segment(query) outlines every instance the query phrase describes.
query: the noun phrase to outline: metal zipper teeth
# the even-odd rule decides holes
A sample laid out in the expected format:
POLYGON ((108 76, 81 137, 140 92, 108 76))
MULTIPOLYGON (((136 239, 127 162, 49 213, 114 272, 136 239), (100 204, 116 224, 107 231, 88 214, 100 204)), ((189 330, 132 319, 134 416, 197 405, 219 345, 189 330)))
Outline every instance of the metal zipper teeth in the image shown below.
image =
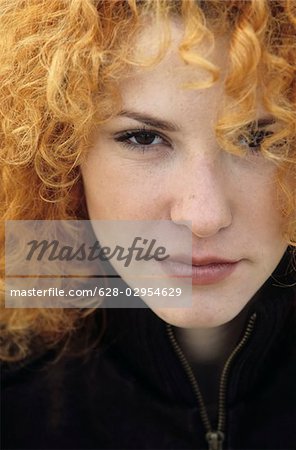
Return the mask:
MULTIPOLYGON (((249 338, 253 330, 256 318, 256 313, 253 313, 249 320, 242 338, 228 358, 223 368, 219 386, 218 415, 217 431, 223 433, 224 431, 226 419, 225 407, 228 376, 232 361, 241 350, 249 338)), ((201 391, 192 369, 179 344, 176 339, 172 326, 173 325, 167 324, 167 333, 171 343, 189 379, 198 402, 200 409, 200 414, 202 422, 207 432, 213 431, 201 391)))
POLYGON ((257 315, 256 313, 253 313, 250 318, 246 327, 245 332, 242 338, 238 344, 232 352, 228 358, 223 368, 220 380, 219 396, 218 407, 218 421, 217 430, 223 432, 225 428, 226 416, 226 398, 227 384, 229 376, 229 371, 233 360, 241 350, 249 339, 254 328, 255 323, 257 315))

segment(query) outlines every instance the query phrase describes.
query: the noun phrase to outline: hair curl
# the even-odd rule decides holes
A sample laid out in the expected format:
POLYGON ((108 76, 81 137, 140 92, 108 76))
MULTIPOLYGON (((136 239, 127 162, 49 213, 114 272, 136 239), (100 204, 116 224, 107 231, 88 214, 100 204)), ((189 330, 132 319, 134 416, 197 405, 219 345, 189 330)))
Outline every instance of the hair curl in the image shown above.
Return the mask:
MULTIPOLYGON (((283 211, 287 218, 286 238, 289 245, 296 246, 295 192, 296 130, 296 63, 296 13, 294 0, 196 0, 0 0, 0 55, 1 177, 0 210, 3 220, 15 220, 88 219, 79 167, 90 144, 90 137, 97 126, 110 118, 120 103, 117 85, 123 73, 135 65, 145 67, 154 64, 162 58, 169 44, 169 19, 179 17, 184 23, 184 37, 180 47, 180 55, 186 62, 204 67, 210 75, 203 87, 211 86, 219 77, 219 69, 197 54, 197 46, 204 38, 213 44, 217 37, 227 33, 230 37, 230 65, 224 90, 233 101, 225 106, 216 126, 217 140, 226 151, 239 153, 232 136, 254 118, 259 85, 264 106, 281 124, 280 130, 265 141, 261 152, 277 164, 279 186, 284 197, 283 211), (134 38, 141 28, 141 23, 152 18, 162 24, 163 35, 160 40, 159 53, 152 59, 135 60, 133 49, 134 38)), ((39 337, 46 347, 56 345, 93 316, 94 310, 66 309, 2 309, 1 325, 3 345, 2 359, 20 360, 32 352, 34 338, 39 337)), ((1 229, 1 272, 4 279, 4 225, 1 229)), ((4 280, 1 287, 4 302, 4 280)))

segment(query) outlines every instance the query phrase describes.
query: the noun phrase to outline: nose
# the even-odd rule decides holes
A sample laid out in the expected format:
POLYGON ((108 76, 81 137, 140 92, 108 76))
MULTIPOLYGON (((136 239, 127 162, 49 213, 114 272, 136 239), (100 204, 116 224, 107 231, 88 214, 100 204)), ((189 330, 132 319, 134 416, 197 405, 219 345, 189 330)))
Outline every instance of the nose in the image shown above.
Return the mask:
POLYGON ((170 216, 173 222, 181 224, 185 221, 191 221, 193 235, 200 238, 207 238, 215 235, 222 230, 228 228, 232 222, 232 208, 230 192, 229 193, 227 176, 221 165, 221 160, 209 162, 206 158, 200 157, 193 165, 192 163, 181 169, 181 171, 175 179, 175 194, 171 206, 170 216))

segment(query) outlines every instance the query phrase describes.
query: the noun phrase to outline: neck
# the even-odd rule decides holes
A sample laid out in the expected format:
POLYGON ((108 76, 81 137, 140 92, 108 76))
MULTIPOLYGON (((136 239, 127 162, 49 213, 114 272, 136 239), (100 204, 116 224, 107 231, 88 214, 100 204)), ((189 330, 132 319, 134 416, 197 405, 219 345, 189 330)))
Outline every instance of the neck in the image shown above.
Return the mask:
POLYGON ((187 355, 188 359, 196 363, 207 364, 222 364, 236 345, 245 326, 249 309, 248 304, 234 319, 220 326, 211 328, 203 328, 191 329, 177 328, 176 333, 177 339, 187 355))

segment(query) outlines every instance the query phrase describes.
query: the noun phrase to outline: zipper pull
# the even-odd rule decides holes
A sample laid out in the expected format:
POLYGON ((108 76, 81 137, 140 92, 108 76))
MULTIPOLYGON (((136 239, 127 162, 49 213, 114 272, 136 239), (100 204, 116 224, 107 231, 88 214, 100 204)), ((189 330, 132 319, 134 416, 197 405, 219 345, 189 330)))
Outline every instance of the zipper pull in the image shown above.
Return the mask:
POLYGON ((209 445, 209 450, 222 450, 222 444, 224 440, 224 433, 223 433, 220 431, 211 431, 206 434, 206 439, 209 445))

